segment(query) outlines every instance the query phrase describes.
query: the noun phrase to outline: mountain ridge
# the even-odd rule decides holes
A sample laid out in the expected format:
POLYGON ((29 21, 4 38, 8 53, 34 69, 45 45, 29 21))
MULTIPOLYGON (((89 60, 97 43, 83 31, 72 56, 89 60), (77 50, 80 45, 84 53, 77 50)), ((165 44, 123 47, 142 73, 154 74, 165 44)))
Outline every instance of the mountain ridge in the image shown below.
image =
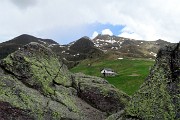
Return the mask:
POLYGON ((96 47, 97 47, 105 52, 107 52, 112 51, 118 54, 120 55, 118 56, 135 57, 150 58, 154 59, 156 56, 159 49, 172 43, 165 41, 160 39, 155 41, 151 41, 137 40, 128 38, 120 37, 116 36, 104 35, 99 34, 99 35, 95 37, 92 41, 93 41, 96 47))
POLYGON ((158 52, 160 48, 170 44, 174 44, 163 40, 151 41, 136 40, 132 39, 114 36, 106 35, 102 35, 100 34, 92 40, 89 37, 85 36, 81 38, 66 45, 60 45, 56 42, 50 39, 43 39, 32 36, 31 35, 23 34, 11 40, 1 43, 0 44, 0 59, 4 58, 9 54, 17 50, 24 45, 25 45, 31 42, 37 42, 42 44, 48 47, 54 51, 59 57, 68 67, 69 68, 71 68, 77 65, 78 63, 87 58, 93 58, 98 57, 105 54, 110 55, 115 56, 114 60, 115 59, 127 57, 134 58, 144 58, 155 59, 158 52))

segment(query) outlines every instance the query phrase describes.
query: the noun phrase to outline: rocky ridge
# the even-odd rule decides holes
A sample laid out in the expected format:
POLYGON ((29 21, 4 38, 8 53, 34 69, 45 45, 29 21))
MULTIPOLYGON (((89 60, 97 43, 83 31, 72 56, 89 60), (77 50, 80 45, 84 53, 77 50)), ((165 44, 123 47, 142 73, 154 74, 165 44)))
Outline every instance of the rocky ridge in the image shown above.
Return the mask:
POLYGON ((92 40, 94 43, 96 47, 100 49, 106 53, 108 52, 112 52, 113 53, 118 55, 116 56, 123 57, 127 57, 144 58, 148 58, 155 59, 160 48, 161 48, 167 45, 168 45, 172 44, 163 40, 151 41, 137 40, 126 38, 116 36, 104 35, 99 34, 99 35, 92 40))
POLYGON ((52 40, 48 39, 43 39, 39 38, 29 35, 23 34, 13 39, 0 44, 0 59, 4 58, 11 53, 14 52, 30 42, 37 42, 49 48, 66 64, 68 68, 71 68, 75 66, 80 62, 85 59, 90 58, 98 58, 102 56, 107 56, 107 58, 115 59, 127 57, 136 58, 144 58, 155 59, 157 55, 157 53, 160 48, 170 44, 172 44, 163 40, 151 41, 136 40, 127 38, 126 38, 115 36, 103 35, 99 34, 97 37, 92 40, 86 36, 79 39, 66 45, 60 45, 56 42, 52 40))
POLYGON ((26 119, 30 120, 39 119, 50 119, 54 120, 58 119, 89 120, 99 120, 107 118, 110 115, 119 111, 123 110, 127 103, 130 98, 124 93, 118 91, 115 87, 111 85, 105 80, 101 78, 83 75, 84 74, 73 74, 68 71, 66 66, 61 62, 52 50, 45 46, 41 44, 35 42, 31 42, 13 53, 9 55, 0 62, 0 118, 5 120, 16 119, 22 120, 26 119))

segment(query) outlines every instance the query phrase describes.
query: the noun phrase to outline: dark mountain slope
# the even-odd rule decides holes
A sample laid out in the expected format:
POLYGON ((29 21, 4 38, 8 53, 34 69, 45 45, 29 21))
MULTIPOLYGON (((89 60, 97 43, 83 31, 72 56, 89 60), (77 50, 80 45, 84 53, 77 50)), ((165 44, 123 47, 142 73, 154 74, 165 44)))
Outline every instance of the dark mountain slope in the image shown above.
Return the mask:
POLYGON ((89 49, 95 48, 94 45, 94 44, 90 39, 86 37, 83 37, 81 38, 75 42, 75 43, 70 46, 70 49, 81 53, 85 53, 84 54, 89 52, 89 49))
POLYGON ((0 44, 0 59, 4 58, 11 53, 17 50, 21 47, 31 42, 36 42, 46 45, 54 44, 58 44, 58 43, 54 41, 49 39, 45 39, 37 38, 33 36, 25 34, 21 35, 11 40, 1 43, 0 44))
POLYGON ((80 54, 80 56, 78 57, 81 61, 82 60, 85 58, 91 58, 101 56, 99 55, 103 54, 103 52, 95 47, 94 48, 94 43, 87 37, 83 37, 81 38, 75 42, 71 45, 70 46, 69 48, 71 52, 75 52, 80 54))
POLYGON ((58 43, 50 39, 44 39, 38 38, 27 34, 23 34, 11 40, 1 43, 2 45, 9 44, 16 44, 25 45, 31 42, 42 42, 40 43, 45 42, 48 44, 58 44, 58 43))
POLYGON ((51 47, 48 48, 50 48, 59 56, 60 56, 61 59, 63 59, 63 62, 69 67, 67 68, 71 68, 78 64, 80 61, 88 58, 93 58, 98 57, 104 54, 103 51, 102 51, 95 47, 93 42, 87 37, 83 37, 79 39, 78 40, 71 43, 67 45, 59 46, 55 45, 51 47))

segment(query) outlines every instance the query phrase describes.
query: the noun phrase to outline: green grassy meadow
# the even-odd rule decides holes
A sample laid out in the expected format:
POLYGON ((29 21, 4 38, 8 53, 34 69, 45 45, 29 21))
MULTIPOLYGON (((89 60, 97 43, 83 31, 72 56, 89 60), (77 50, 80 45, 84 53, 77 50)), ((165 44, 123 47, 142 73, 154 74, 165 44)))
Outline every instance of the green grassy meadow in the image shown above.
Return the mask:
POLYGON ((100 72, 103 68, 110 68, 114 70, 118 75, 114 77, 105 77, 105 79, 109 81, 109 83, 113 84, 115 86, 120 90, 121 90, 129 95, 133 95, 139 88, 142 83, 143 83, 145 79, 148 75, 151 67, 153 66, 154 62, 153 60, 143 59, 136 59, 124 58, 126 59, 118 60, 112 60, 94 59, 88 59, 83 61, 78 65, 70 70, 70 71, 74 73, 81 72, 87 75, 97 76, 99 77, 103 77, 100 72))

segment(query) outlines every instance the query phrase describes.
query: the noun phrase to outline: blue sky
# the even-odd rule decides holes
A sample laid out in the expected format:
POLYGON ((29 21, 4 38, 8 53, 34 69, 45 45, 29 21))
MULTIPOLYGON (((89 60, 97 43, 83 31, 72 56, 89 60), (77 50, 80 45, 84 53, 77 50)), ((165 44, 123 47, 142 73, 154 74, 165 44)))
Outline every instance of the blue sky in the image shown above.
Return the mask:
POLYGON ((87 36, 91 38, 93 34, 94 31, 95 33, 95 31, 99 33, 100 34, 102 34, 102 31, 105 29, 110 29, 112 31, 113 35, 119 35, 121 30, 125 27, 124 26, 118 25, 104 24, 97 23, 93 24, 90 24, 86 26, 81 26, 81 27, 78 31, 78 27, 77 29, 68 29, 62 30, 65 32, 63 33, 62 34, 61 30, 57 30, 50 32, 53 34, 50 34, 47 36, 46 37, 50 36, 50 38, 56 40, 58 43, 63 44, 67 44, 73 41, 77 40, 82 37, 85 36, 87 36))
POLYGON ((0 20, 0 42, 6 41, 18 36, 22 34, 28 34, 36 36, 36 37, 53 39, 54 40, 61 44, 66 44, 82 37, 83 36, 87 36, 91 37, 95 33, 102 33, 102 31, 106 33, 112 33, 119 36, 124 37, 152 41, 159 39, 162 39, 171 42, 179 42, 180 38, 179 32, 180 30, 180 6, 179 8, 180 0, 114 0, 95 0, 97 1, 89 0, 24 0, 0 0, 0 16, 3 16, 0 20))

